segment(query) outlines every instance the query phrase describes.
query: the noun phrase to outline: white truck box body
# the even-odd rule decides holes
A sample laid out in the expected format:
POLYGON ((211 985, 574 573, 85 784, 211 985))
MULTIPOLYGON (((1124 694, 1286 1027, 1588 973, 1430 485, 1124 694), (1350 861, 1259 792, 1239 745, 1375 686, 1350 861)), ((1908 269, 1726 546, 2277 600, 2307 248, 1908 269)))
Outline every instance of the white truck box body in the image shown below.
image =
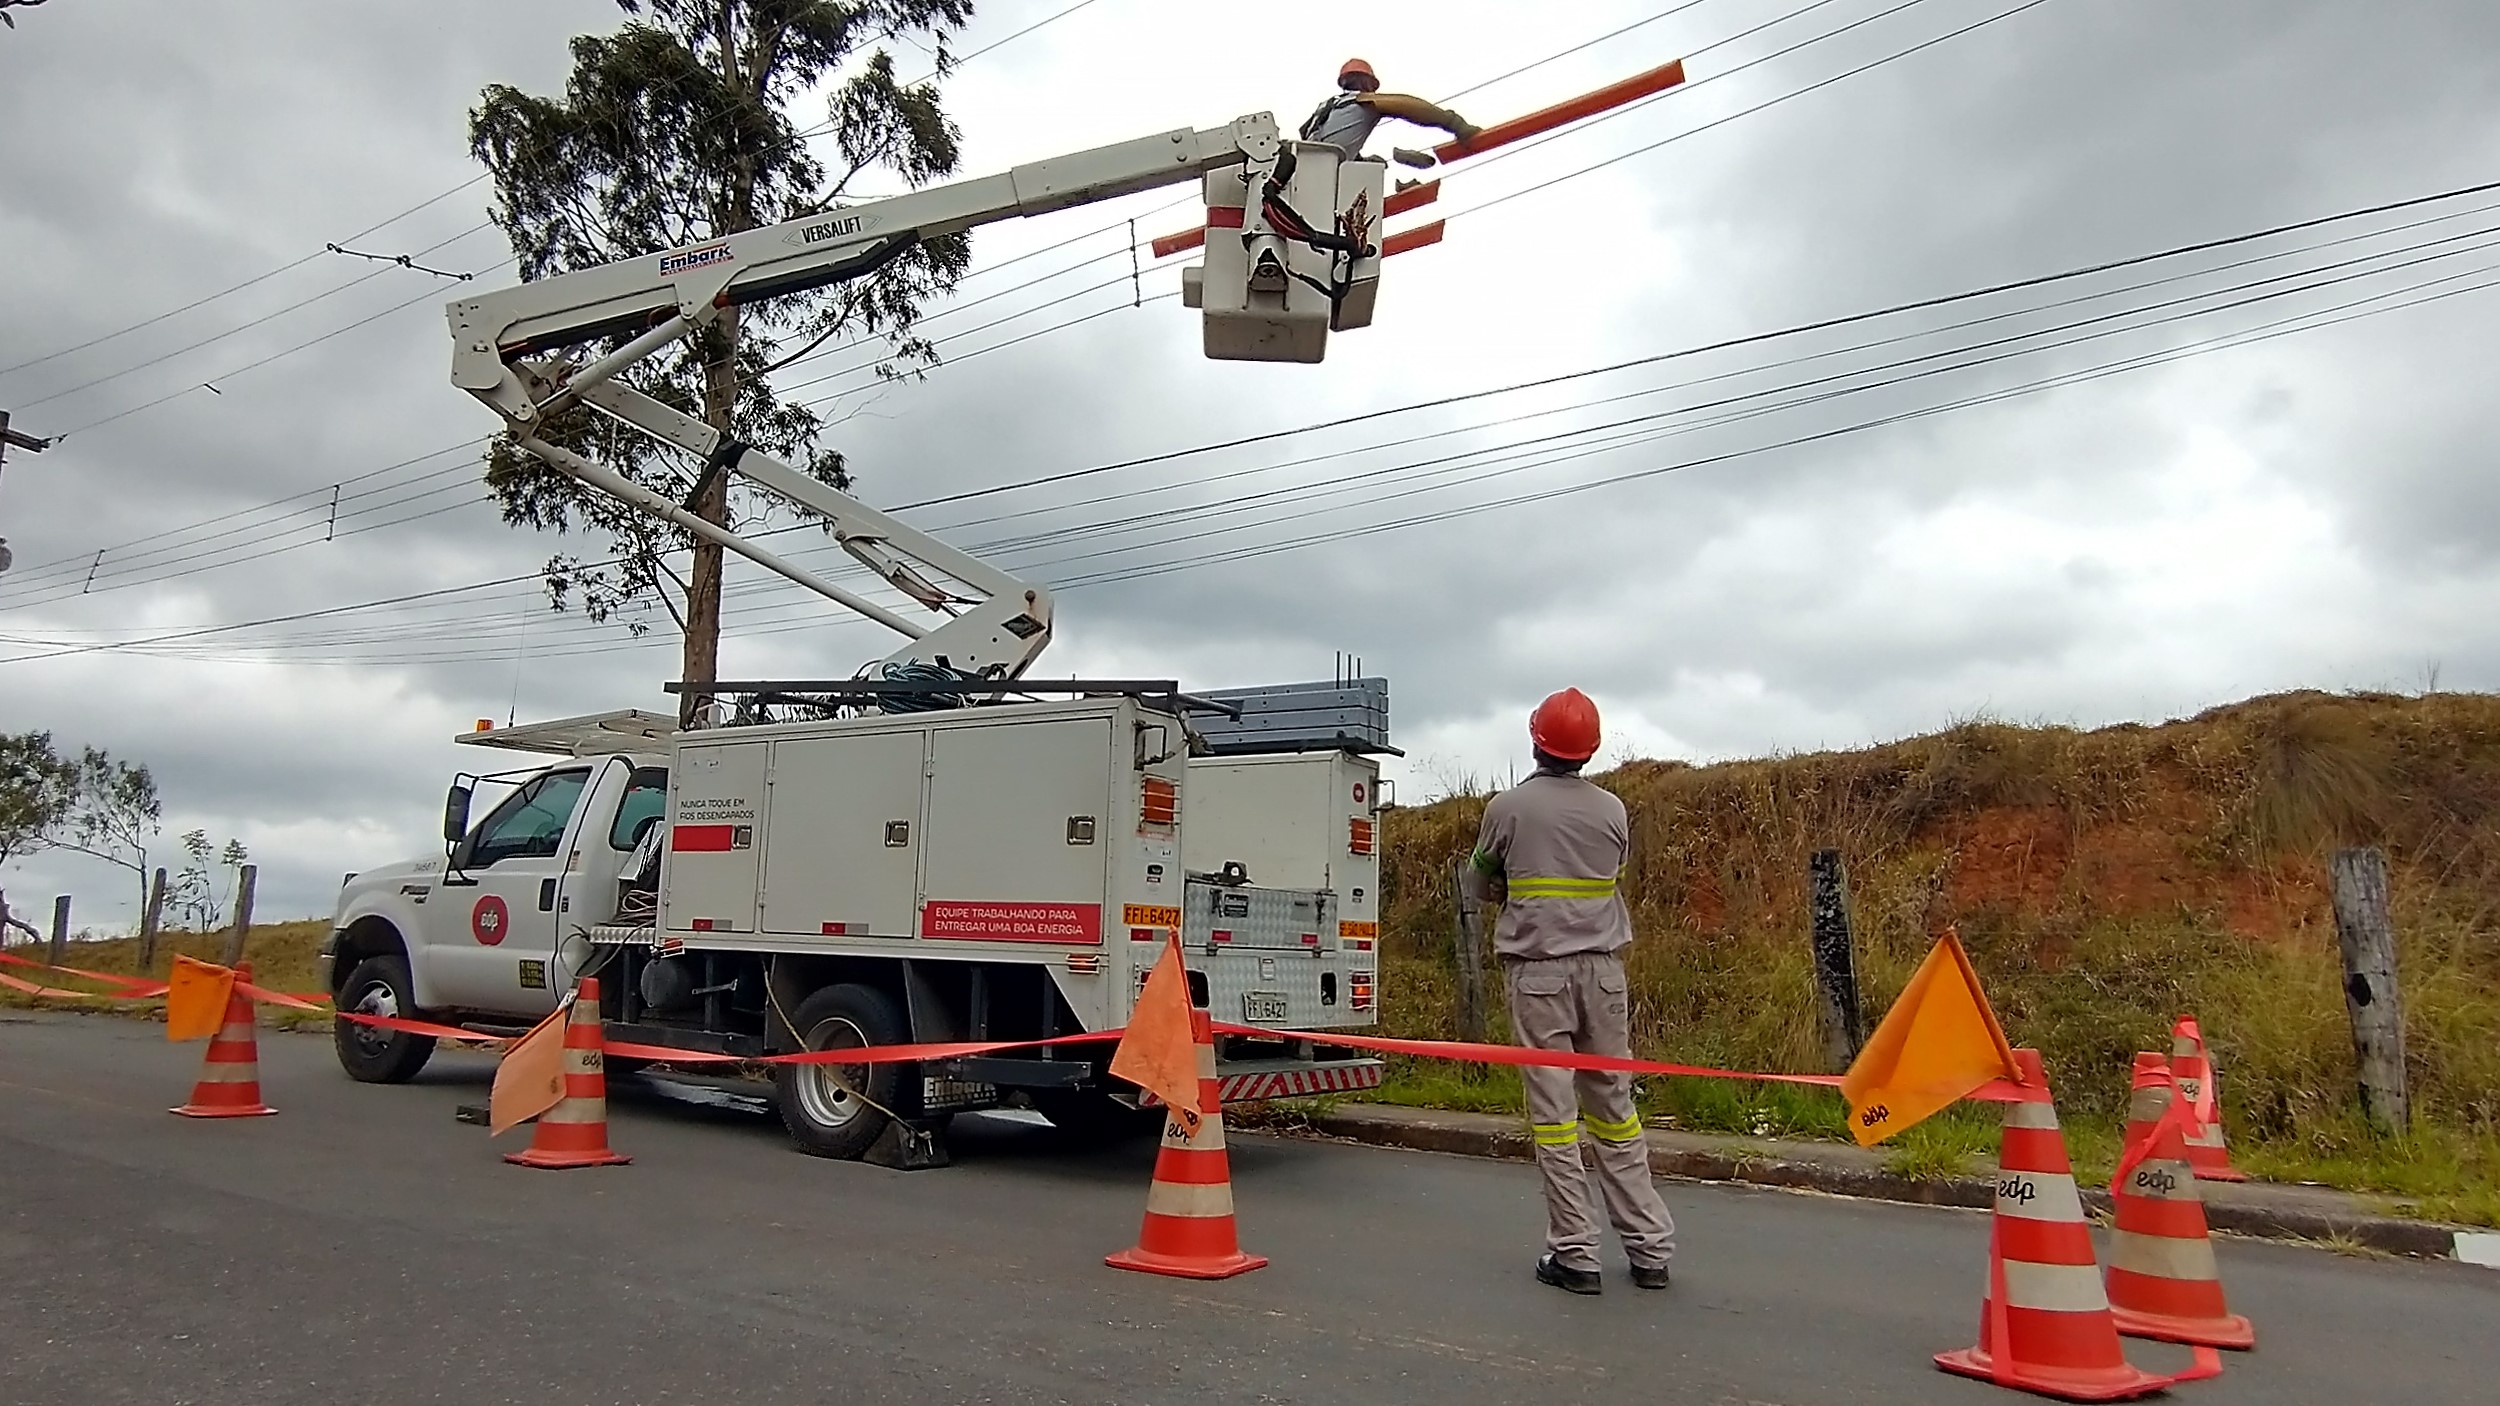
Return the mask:
MULTIPOLYGON (((656 942, 665 947, 1003 961, 1044 965, 1079 1021, 1092 1030, 1123 1025, 1143 976, 1176 929, 1216 1018, 1285 1029, 1374 1025, 1370 941, 1354 952, 1342 940, 1344 899, 1313 884, 1267 879, 1248 891, 1187 881, 1192 825, 1233 832, 1241 822, 1197 794, 1204 781, 1222 789, 1239 768, 1185 759, 1176 720, 1121 697, 722 728, 676 737, 656 942), (1249 910, 1226 918, 1226 902, 1249 910)), ((1370 905, 1378 861, 1310 863, 1348 834, 1348 820, 1326 796, 1282 800, 1287 775, 1306 786, 1354 787, 1306 766, 1274 774, 1245 770, 1271 802, 1251 827, 1300 827, 1295 874, 1356 875, 1370 905)))

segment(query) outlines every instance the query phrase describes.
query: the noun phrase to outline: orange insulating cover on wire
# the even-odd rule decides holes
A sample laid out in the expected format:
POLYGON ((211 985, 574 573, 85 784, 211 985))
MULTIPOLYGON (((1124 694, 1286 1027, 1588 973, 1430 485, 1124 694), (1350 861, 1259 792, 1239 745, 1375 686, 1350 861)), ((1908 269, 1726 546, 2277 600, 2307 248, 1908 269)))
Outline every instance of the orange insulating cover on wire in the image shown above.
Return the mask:
POLYGON ((1686 81, 1680 58, 1636 76, 1518 118, 1482 129, 1472 140, 1447 142, 1433 149, 1433 155, 1443 163, 1478 154, 1563 126, 1673 87, 1686 81))
POLYGON ((1206 232, 1204 226, 1153 239, 1150 246, 1153 257, 1161 258, 1199 247, 1203 244, 1206 232))
POLYGON ((1429 224, 1402 231, 1385 239, 1381 247, 1381 257, 1386 258, 1439 243, 1444 235, 1445 221, 1435 221, 1429 224))
POLYGON ((1395 215, 1437 201, 1441 182, 1434 180, 1392 193, 1383 201, 1382 208, 1384 215, 1395 215))

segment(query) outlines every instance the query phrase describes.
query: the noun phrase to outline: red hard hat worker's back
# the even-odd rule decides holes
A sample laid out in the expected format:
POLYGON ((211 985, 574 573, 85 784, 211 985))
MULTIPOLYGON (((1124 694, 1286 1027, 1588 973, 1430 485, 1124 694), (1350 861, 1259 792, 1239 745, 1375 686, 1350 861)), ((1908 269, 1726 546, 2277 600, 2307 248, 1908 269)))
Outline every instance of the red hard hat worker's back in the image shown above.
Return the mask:
POLYGON ((1600 722, 1597 708, 1592 700, 1575 688, 1569 688, 1547 697, 1530 716, 1530 732, 1533 745, 1546 755, 1566 761, 1588 761, 1595 753, 1600 743, 1600 722))
POLYGON ((1339 87, 1344 88, 1355 86, 1348 80, 1361 79, 1364 87, 1377 89, 1378 79, 1373 69, 1363 58, 1348 58, 1342 66, 1338 77, 1339 87))

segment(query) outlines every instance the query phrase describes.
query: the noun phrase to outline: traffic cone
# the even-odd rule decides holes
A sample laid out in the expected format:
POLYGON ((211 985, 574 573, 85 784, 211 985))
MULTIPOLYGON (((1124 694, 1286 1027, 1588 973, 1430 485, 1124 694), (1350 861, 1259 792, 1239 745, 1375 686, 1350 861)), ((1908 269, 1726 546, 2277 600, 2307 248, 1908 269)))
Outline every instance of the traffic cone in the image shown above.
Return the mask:
POLYGON ((262 1103, 257 1072, 256 1019, 252 1003, 240 988, 251 981, 249 964, 238 964, 235 969, 235 989, 230 993, 223 1024, 206 1048, 203 1067, 187 1104, 168 1110, 186 1117, 223 1118, 273 1115, 279 1111, 262 1103))
POLYGON ((2168 1073, 2156 1069, 2138 1091, 2155 1106, 2155 1121, 2145 1141, 2131 1141, 2113 1184, 2115 1220, 2106 1286, 2117 1328, 2126 1335, 2223 1348, 2253 1349, 2254 1329, 2245 1317, 2229 1314, 2180 1119, 2160 1117, 2174 1097, 2168 1073))
POLYGON ((1266 1266, 1268 1259, 1243 1253, 1238 1244, 1211 1028, 1206 1011, 1192 1009, 1191 1024, 1197 1048, 1200 1120, 1191 1132, 1177 1112, 1168 1113, 1137 1246, 1105 1257, 1111 1267, 1197 1279, 1224 1279, 1266 1266))
POLYGON ((2006 1104, 1990 1248, 1990 1285, 1983 1304, 1977 1347, 1936 1355, 1936 1364, 1946 1371, 2069 1401, 2128 1400, 2158 1391, 2176 1379, 2143 1373, 2125 1360, 2039 1053, 2029 1048, 2013 1051, 2024 1087, 2022 1100, 2006 1104))
POLYGON ((2218 1098, 2218 1083, 2197 1023, 2192 1016, 2182 1016, 2174 1026, 2170 1067, 2178 1096, 2185 1100, 2192 1118, 2186 1140, 2189 1161, 2197 1178, 2241 1183, 2249 1178, 2230 1164, 2218 1098))
POLYGON ((558 1103, 537 1118, 530 1148, 504 1156, 507 1162, 530 1167, 554 1169, 627 1164, 631 1159, 608 1148, 604 1076, 604 1044, 596 978, 583 978, 571 1000, 564 1037, 564 1095, 558 1103))
POLYGON ((2134 1057, 2129 1108, 2121 1147, 2131 1148, 2139 1145, 2152 1134, 2155 1125, 2168 1103, 2172 1086, 2167 1056, 2158 1053, 2138 1051, 2134 1057), (2159 1088, 2164 1091, 2156 1096, 2153 1077, 2160 1075, 2159 1088))

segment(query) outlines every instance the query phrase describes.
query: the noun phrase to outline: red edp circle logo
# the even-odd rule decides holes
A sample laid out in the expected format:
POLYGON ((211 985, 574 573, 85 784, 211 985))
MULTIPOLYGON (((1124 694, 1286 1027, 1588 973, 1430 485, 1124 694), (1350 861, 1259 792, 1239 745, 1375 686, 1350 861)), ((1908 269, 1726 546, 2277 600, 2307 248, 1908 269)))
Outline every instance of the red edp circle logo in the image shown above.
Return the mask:
POLYGON ((503 941, 508 931, 509 915, 505 900, 499 896, 490 894, 479 898, 473 908, 471 918, 473 936, 481 945, 494 946, 503 941))

